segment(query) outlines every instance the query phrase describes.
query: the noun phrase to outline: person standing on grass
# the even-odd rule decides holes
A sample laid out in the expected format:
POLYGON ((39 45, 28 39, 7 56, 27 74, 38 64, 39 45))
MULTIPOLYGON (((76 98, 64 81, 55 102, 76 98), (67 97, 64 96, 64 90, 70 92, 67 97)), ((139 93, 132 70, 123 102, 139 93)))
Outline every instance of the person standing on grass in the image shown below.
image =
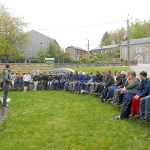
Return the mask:
POLYGON ((29 73, 25 73, 23 77, 24 87, 24 92, 28 92, 26 91, 28 90, 31 79, 31 75, 29 73))
POLYGON ((4 111, 7 105, 7 99, 8 95, 9 87, 11 83, 10 70, 10 66, 11 65, 7 64, 6 63, 5 68, 3 71, 3 89, 4 93, 3 100, 3 107, 4 111))

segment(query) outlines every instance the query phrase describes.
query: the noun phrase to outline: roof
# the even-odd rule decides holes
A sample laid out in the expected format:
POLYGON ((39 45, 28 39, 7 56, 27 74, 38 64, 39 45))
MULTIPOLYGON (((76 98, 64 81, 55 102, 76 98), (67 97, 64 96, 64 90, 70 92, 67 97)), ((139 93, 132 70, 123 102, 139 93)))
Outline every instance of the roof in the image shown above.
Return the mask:
MULTIPOLYGON (((146 43, 150 43, 150 37, 146 37, 148 38, 144 38, 132 39, 130 41, 130 45, 142 44, 146 43)), ((120 45, 123 46, 127 45, 127 41, 125 41, 120 45)))
POLYGON ((84 49, 79 47, 74 46, 70 46, 65 49, 72 48, 79 50, 80 50, 88 52, 84 49))
POLYGON ((90 50, 91 51, 104 50, 106 49, 117 48, 120 46, 118 45, 109 45, 105 46, 102 46, 102 47, 90 50))
POLYGON ((55 58, 45 58, 45 60, 55 60, 55 58))

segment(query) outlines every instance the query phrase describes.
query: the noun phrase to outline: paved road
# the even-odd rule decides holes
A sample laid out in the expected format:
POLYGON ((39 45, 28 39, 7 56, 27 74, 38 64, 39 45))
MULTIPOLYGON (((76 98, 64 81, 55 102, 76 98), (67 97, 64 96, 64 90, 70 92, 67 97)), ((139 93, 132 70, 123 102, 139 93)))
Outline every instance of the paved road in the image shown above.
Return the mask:
POLYGON ((139 73, 142 71, 146 71, 148 74, 149 79, 150 77, 150 64, 140 64, 136 66, 131 66, 130 68, 137 73, 137 77, 139 77, 139 73))

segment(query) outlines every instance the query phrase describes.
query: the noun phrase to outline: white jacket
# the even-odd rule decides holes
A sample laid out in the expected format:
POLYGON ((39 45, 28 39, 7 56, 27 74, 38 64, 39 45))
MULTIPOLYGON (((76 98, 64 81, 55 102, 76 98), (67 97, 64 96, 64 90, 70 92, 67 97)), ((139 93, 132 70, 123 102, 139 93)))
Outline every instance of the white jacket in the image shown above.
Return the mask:
POLYGON ((31 78, 31 75, 29 74, 25 74, 23 77, 23 81, 26 82, 30 82, 31 78))

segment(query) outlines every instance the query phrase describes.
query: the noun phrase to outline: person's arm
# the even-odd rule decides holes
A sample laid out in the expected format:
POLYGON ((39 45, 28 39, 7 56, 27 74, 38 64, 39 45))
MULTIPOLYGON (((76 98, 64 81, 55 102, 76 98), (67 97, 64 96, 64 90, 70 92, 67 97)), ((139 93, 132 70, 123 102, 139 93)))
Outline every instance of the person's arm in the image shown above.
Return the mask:
POLYGON ((3 74, 3 80, 9 83, 12 82, 10 80, 10 76, 8 71, 6 69, 3 74))
POLYGON ((106 84, 105 87, 109 87, 110 85, 114 84, 114 79, 115 78, 111 77, 110 78, 106 84))
POLYGON ((129 84, 126 88, 128 90, 135 88, 134 87, 139 85, 140 81, 137 80, 129 84))

